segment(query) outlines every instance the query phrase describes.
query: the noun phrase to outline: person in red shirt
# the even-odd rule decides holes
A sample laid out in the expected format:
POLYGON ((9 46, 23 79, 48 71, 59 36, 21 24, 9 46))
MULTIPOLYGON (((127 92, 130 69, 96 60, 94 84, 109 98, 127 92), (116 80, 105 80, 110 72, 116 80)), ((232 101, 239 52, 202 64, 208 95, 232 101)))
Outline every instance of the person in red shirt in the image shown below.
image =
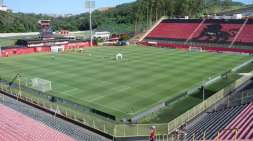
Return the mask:
POLYGON ((150 141, 156 141, 156 127, 154 126, 151 127, 150 137, 150 141))

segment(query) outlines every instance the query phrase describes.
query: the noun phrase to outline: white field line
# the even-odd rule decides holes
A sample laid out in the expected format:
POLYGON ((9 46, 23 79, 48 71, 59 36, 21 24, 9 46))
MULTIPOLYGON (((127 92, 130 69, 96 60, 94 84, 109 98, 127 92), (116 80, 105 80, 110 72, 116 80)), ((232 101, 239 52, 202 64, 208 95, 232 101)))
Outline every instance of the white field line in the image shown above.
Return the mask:
MULTIPOLYGON (((94 104, 95 105, 97 105, 106 109, 108 109, 119 112, 123 114, 127 115, 127 113, 123 112, 118 109, 113 108, 109 107, 111 108, 102 105, 98 103, 93 102, 93 101, 88 100, 84 100, 88 97, 85 97, 81 98, 81 101, 94 104)), ((62 93, 65 95, 72 97, 73 99, 77 99, 75 98, 77 97, 71 94, 66 94, 62 93)), ((73 91, 74 90, 72 89, 76 89, 78 88, 74 88, 69 90, 69 91, 73 91)))
MULTIPOLYGON (((144 111, 144 110, 149 109, 161 103, 162 102, 164 102, 164 99, 161 99, 160 101, 153 103, 153 104, 139 110, 135 112, 127 113, 131 115, 132 115, 132 116, 144 111)), ((179 93, 183 93, 183 92, 188 90, 192 88, 194 86, 196 85, 194 85, 191 87, 182 89, 179 93)), ((201 85, 201 83, 196 83, 197 86, 198 84, 201 85)), ((150 95, 152 96, 156 95, 154 94, 150 95)), ((210 71, 206 71, 204 72, 208 72, 210 71)), ((170 98, 173 99, 173 98, 174 97, 170 98)), ((218 72, 217 73, 218 75, 218 72)))
MULTIPOLYGON (((92 98, 91 102, 92 104, 102 106, 100 107, 105 107, 107 109, 111 109, 115 111, 119 111, 118 112, 126 114, 126 113, 123 112, 115 109, 113 108, 109 108, 104 106, 97 103, 93 103, 92 99, 93 100, 92 98)), ((141 109, 133 113, 129 113, 132 114, 136 114, 140 112, 138 111, 143 111, 143 109, 147 109, 148 108, 145 108, 141 109)), ((101 84, 108 84, 111 82, 107 81, 109 82, 106 81, 105 82, 101 82, 101 84)), ((67 93, 69 91, 75 91, 73 89, 75 88, 68 90, 63 93, 67 93)), ((101 98, 103 98, 111 95, 102 95, 104 96, 101 96, 101 98)), ((151 107, 153 105, 159 104, 159 102, 155 103, 149 106, 151 107)), ((74 95, 68 95, 74 98, 77 98, 73 96, 74 95)), ((97 98, 98 99, 100 99, 100 97, 97 97, 96 99, 94 98, 94 102, 97 98)), ((86 100, 81 99, 85 102, 86 100)), ((56 72, 57 71, 53 72, 56 73, 56 72)), ((89 102, 89 101, 90 100, 86 101, 89 102)), ((127 87, 126 90, 128 89, 127 87)), ((34 68, 36 68, 35 66, 34 68)), ((119 91, 121 91, 120 89, 119 91)), ((114 94, 110 94, 112 95, 114 94)), ((155 93, 154 94, 155 96, 155 93)))
POLYGON ((62 94, 68 96, 73 95, 73 93, 71 92, 78 91, 80 90, 77 88, 73 88, 68 90, 67 90, 61 93, 62 94))
MULTIPOLYGON (((86 97, 82 98, 81 97, 81 102, 82 100, 85 104, 85 102, 90 103, 96 105, 97 105, 106 109, 108 109, 119 112, 123 114, 127 115, 127 113, 125 113, 117 109, 111 108, 109 108, 100 104, 91 102, 83 99, 86 97)), ((69 95, 65 94, 66 95, 73 98, 74 99, 78 98, 77 97, 73 95, 67 94, 69 95)))
MULTIPOLYGON (((99 96, 96 97, 92 99, 89 99, 89 101, 93 102, 100 99, 104 99, 103 98, 115 95, 116 94, 112 92, 111 94, 106 94, 99 96)), ((131 89, 131 87, 127 86, 123 86, 125 87, 120 89, 120 90, 113 88, 115 92, 116 91, 120 92, 125 91, 129 89, 131 89)))
POLYGON ((92 104, 98 105, 105 108, 105 109, 109 109, 115 111, 116 111, 123 114, 128 115, 128 113, 123 112, 118 109, 117 109, 110 107, 110 108, 105 106, 98 103, 94 103, 92 104))

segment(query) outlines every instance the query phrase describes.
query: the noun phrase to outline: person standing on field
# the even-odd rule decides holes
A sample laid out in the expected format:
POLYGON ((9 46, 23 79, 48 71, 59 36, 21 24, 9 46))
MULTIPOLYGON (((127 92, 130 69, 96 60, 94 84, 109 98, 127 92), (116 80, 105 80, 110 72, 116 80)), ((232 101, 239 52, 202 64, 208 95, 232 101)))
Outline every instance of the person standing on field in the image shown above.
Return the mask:
POLYGON ((156 141, 156 127, 154 126, 151 127, 150 137, 150 141, 156 141))

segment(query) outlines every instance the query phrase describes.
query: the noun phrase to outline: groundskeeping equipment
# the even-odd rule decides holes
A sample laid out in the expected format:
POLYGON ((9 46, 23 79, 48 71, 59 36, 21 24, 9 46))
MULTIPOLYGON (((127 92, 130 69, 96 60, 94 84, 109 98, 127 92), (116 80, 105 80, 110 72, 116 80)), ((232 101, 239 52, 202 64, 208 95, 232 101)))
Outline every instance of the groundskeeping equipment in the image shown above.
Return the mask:
POLYGON ((31 78, 32 86, 30 86, 34 89, 44 93, 52 90, 52 88, 51 81, 39 78, 33 78, 32 80, 31 78))

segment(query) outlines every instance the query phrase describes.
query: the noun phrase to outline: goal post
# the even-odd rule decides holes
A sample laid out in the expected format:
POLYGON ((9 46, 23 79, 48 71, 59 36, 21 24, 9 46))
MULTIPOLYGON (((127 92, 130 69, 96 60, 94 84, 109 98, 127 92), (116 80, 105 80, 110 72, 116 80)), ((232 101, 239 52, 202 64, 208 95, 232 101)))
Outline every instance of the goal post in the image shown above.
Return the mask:
POLYGON ((51 48, 51 52, 56 54, 59 53, 64 52, 64 46, 52 46, 51 48))
POLYGON ((196 47, 190 46, 189 48, 189 52, 203 52, 203 49, 200 47, 196 47))
POLYGON ((4 56, 2 54, 2 48, 0 44, 0 57, 4 56))
POLYGON ((44 93, 52 90, 52 88, 51 81, 39 78, 34 78, 30 80, 32 81, 31 82, 32 86, 30 86, 34 89, 44 93))

